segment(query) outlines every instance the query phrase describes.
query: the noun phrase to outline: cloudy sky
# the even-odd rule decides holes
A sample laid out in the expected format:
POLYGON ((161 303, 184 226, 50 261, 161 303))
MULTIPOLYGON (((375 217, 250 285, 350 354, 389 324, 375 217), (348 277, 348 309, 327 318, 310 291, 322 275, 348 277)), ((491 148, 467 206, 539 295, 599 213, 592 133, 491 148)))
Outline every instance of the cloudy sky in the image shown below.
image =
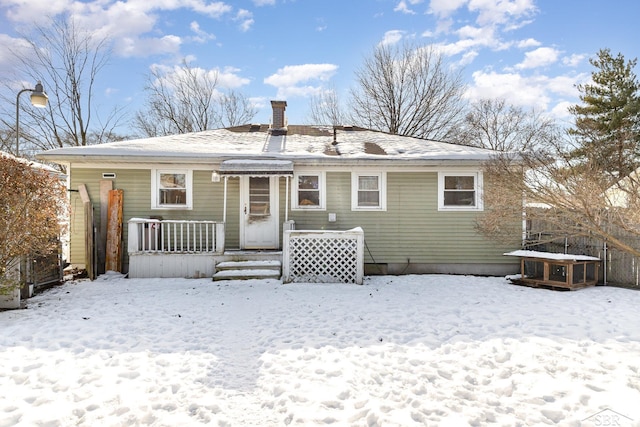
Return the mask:
POLYGON ((186 58, 193 67, 219 72, 221 84, 240 91, 253 100, 259 109, 255 122, 269 122, 269 100, 279 99, 288 101, 287 113, 290 123, 307 123, 309 95, 331 87, 346 95, 354 80, 354 72, 377 44, 408 41, 436 45, 451 63, 464 69, 468 98, 503 97, 512 103, 549 112, 560 119, 567 119, 566 107, 578 101, 575 84, 585 81, 593 69, 587 60, 601 48, 609 47, 614 53, 621 52, 628 60, 638 56, 638 21, 640 17, 640 2, 636 0, 244 0, 222 1, 194 0, 0 0, 0 73, 7 79, 20 79, 9 72, 13 65, 8 47, 20 45, 19 34, 27 32, 36 22, 46 25, 51 16, 71 12, 77 23, 109 37, 113 44, 112 60, 99 77, 96 100, 101 107, 116 105, 132 112, 141 106, 145 77, 153 66, 169 71, 186 58))

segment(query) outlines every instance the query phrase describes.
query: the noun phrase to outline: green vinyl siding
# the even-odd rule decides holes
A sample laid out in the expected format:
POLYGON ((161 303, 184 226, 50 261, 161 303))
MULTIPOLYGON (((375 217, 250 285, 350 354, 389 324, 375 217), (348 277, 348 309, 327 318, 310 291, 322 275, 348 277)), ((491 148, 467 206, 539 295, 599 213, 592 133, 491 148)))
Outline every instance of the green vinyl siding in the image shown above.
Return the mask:
MULTIPOLYGON (((279 223, 285 222, 288 197, 289 218, 295 221, 296 230, 345 230, 356 227, 363 227, 366 242, 365 263, 384 263, 441 264, 502 264, 511 262, 502 253, 518 248, 501 246, 481 236, 475 229, 475 221, 482 212, 438 211, 438 172, 386 172, 387 211, 351 211, 351 172, 338 172, 326 171, 326 210, 291 210, 292 183, 286 186, 287 181, 283 176, 279 180, 279 223), (328 222, 328 213, 336 213, 336 222, 328 222)), ((124 190, 123 235, 123 250, 127 269, 127 221, 134 217, 159 217, 177 220, 223 220, 224 180, 215 183, 211 181, 211 171, 193 171, 193 210, 151 209, 151 169, 71 168, 71 190, 77 190, 79 184, 85 184, 94 207, 95 226, 100 228, 100 208, 99 185, 104 172, 116 173, 112 188, 124 190)), ((226 249, 239 248, 240 190, 238 177, 229 177, 227 183, 226 249)), ((78 192, 71 191, 71 263, 85 264, 83 207, 78 192)))
POLYGON ((437 185, 437 172, 387 172, 387 211, 351 211, 351 172, 327 172, 327 211, 295 211, 289 216, 295 220, 297 229, 312 229, 345 230, 355 227, 362 227, 366 241, 365 262, 388 263, 428 263, 501 263, 508 262, 502 254, 515 248, 502 246, 481 236, 475 229, 475 221, 482 212, 438 212, 437 185), (337 222, 328 222, 328 213, 337 213, 337 222))
MULTIPOLYGON (((89 169, 73 168, 71 174, 71 190, 77 190, 80 184, 85 184, 94 208, 94 220, 96 228, 100 229, 100 183, 104 172, 115 173, 116 179, 108 179, 113 182, 113 189, 123 189, 124 206, 123 211, 123 253, 127 253, 128 228, 126 224, 129 219, 137 217, 142 218, 158 217, 171 220, 202 220, 223 221, 223 182, 215 183, 211 182, 211 171, 193 171, 193 210, 159 209, 151 209, 151 169, 132 170, 107 168, 103 169, 89 169)), ((85 264, 84 243, 84 220, 82 202, 77 192, 71 191, 71 225, 72 229, 71 238, 71 262, 75 264, 85 264)), ((229 189, 228 212, 238 209, 237 181, 229 180, 229 189)), ((227 226, 237 233, 238 225, 237 215, 229 215, 227 226)), ((129 264, 126 255, 124 265, 129 264)))

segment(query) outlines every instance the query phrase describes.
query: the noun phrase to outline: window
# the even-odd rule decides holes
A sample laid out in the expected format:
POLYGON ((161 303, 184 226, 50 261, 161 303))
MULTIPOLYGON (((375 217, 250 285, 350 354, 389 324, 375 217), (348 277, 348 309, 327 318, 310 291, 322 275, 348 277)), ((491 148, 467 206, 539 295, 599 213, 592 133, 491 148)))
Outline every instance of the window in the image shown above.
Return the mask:
POLYGON ((187 170, 152 170, 152 209, 192 209, 192 172, 187 170))
POLYGON ((439 173, 438 180, 438 206, 439 210, 483 210, 481 190, 482 186, 482 173, 439 173))
POLYGON ((325 176, 324 172, 311 172, 296 174, 293 179, 293 187, 292 204, 294 209, 325 209, 325 176))
POLYGON ((382 173, 370 174, 372 173, 352 173, 352 210, 386 210, 386 174, 382 173))

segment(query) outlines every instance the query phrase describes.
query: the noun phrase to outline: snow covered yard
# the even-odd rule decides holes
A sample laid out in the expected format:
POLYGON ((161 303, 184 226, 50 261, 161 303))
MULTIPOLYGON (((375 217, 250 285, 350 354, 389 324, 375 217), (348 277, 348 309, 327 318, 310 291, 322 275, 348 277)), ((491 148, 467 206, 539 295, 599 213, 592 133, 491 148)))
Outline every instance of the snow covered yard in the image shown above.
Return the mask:
POLYGON ((133 426, 138 425, 171 426, 213 425, 232 426, 327 425, 372 426, 459 425, 595 425, 596 419, 585 420, 601 411, 618 416, 620 425, 640 425, 640 327, 638 323, 639 292, 617 288, 597 287, 574 292, 559 292, 513 286, 504 279, 437 275, 367 277, 364 286, 329 284, 281 284, 275 281, 213 282, 207 279, 127 279, 107 274, 96 281, 69 282, 30 299, 28 310, 0 312, 0 426, 133 426))

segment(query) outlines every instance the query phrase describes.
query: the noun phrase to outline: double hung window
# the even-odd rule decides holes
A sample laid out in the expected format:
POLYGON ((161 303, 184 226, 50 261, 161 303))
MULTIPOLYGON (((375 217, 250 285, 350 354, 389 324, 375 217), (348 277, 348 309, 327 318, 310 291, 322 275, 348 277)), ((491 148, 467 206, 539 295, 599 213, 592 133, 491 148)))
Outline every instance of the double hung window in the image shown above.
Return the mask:
POLYGON ((189 170, 152 170, 152 209, 192 209, 192 172, 189 170))
POLYGON ((294 209, 321 209, 325 209, 325 196, 326 192, 325 183, 325 176, 324 172, 310 172, 306 173, 300 173, 295 175, 293 181, 293 193, 292 200, 294 209))
POLYGON ((478 172, 476 173, 448 173, 440 172, 438 178, 438 206, 439 210, 483 210, 482 195, 482 174, 478 172))
POLYGON ((380 173, 354 173, 352 175, 352 210, 386 210, 386 175, 384 172, 380 173))

